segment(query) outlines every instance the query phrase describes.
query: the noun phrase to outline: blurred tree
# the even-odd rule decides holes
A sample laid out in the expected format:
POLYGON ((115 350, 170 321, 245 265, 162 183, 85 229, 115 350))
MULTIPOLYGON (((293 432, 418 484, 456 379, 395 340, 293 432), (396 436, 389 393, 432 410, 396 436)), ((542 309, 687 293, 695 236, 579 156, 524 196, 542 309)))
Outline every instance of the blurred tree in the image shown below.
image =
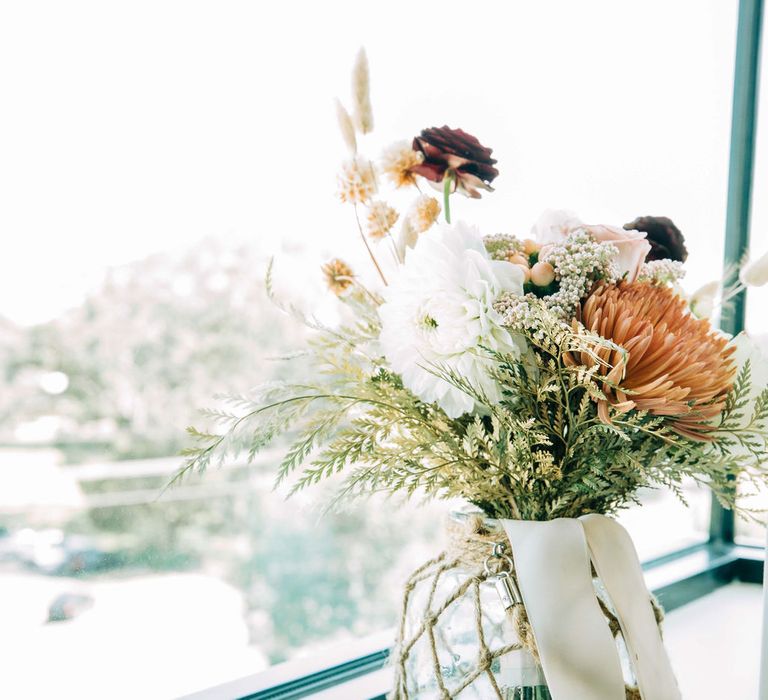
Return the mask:
POLYGON ((25 340, 24 331, 0 315, 0 440, 7 441, 11 438, 14 421, 21 404, 28 398, 29 391, 17 379, 17 369, 16 364, 21 356, 25 340))
MULTIPOLYGON (((0 435, 12 440, 16 427, 49 416, 56 417, 59 440, 97 444, 102 456, 116 459, 175 455, 186 440, 184 427, 199 420, 197 408, 209 405, 214 394, 239 391, 294 369, 293 363, 275 363, 265 358, 300 349, 305 337, 302 327, 269 303, 262 282, 268 259, 254 247, 231 248, 211 240, 182 255, 160 255, 112 270, 102 285, 79 306, 55 321, 24 330, 0 319, 0 435), (69 381, 61 391, 46 390, 45 376, 61 371, 69 381)), ((166 499, 156 499, 168 477, 161 475, 108 478, 81 483, 86 496, 102 502, 75 514, 65 527, 66 532, 120 541, 121 576, 139 572, 193 569, 228 579, 243 591, 252 641, 274 661, 286 659, 302 647, 368 634, 393 624, 402 582, 415 562, 434 554, 433 539, 440 523, 434 508, 398 510, 378 505, 323 518, 301 496, 288 501, 272 491, 272 464, 261 467, 212 470, 203 478, 194 475, 166 499)), ((312 296, 311 280, 291 264, 287 294, 299 289, 312 296)))
MULTIPOLYGON (((253 248, 225 246, 213 240, 209 240, 180 256, 160 255, 112 270, 102 286, 64 317, 26 331, 21 339, 3 345, 4 382, 20 400, 4 409, 18 422, 46 415, 58 416, 61 439, 104 442, 111 457, 124 458, 175 454, 185 441, 184 428, 197 418, 197 409, 210 404, 213 394, 241 391, 291 367, 266 359, 301 344, 302 332, 266 298, 263 281, 268 259, 253 248), (62 371, 69 379, 69 387, 60 395, 48 395, 29 378, 30 374, 62 371)), ((9 402, 5 396, 0 411, 9 402)))
MULTIPOLYGON (((274 664, 283 661, 298 649, 363 636, 394 625, 402 593, 402 583, 414 567, 436 553, 444 516, 444 504, 426 504, 418 509, 409 504, 400 510, 396 501, 379 499, 359 504, 353 509, 320 518, 316 508, 309 508, 297 498, 284 501, 271 495, 253 492, 248 521, 241 524, 249 531, 250 554, 236 563, 230 577, 246 594, 252 639, 274 664)), ((329 487, 320 502, 331 496, 329 487)))

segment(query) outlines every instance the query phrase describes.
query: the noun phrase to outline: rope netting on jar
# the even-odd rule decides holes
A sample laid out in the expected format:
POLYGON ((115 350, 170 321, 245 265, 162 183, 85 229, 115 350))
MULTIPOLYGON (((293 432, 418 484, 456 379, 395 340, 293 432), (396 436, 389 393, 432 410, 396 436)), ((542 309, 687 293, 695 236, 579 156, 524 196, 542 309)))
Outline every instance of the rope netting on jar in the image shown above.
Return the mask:
MULTIPOLYGON (((501 546, 507 552, 511 551, 504 529, 489 526, 484 518, 478 515, 471 515, 463 522, 450 521, 448 527, 448 546, 444 551, 415 570, 405 583, 397 639, 390 658, 395 672, 394 684, 388 700, 418 700, 418 695, 411 690, 408 675, 409 660, 418 644, 421 653, 428 648, 434 683, 443 700, 455 698, 481 678, 485 678, 499 700, 506 697, 493 670, 494 662, 511 653, 525 650, 538 662, 535 638, 523 604, 517 600, 506 610, 515 635, 509 643, 489 643, 483 624, 484 613, 480 586, 489 586, 499 573, 488 568, 488 561, 501 546), (441 621, 454 605, 468 600, 472 606, 476 654, 473 667, 465 672, 458 683, 449 684, 445 677, 445 669, 440 657, 441 621), (446 594, 440 584, 448 574, 460 568, 462 575, 446 594), (412 599, 413 592, 420 587, 426 590, 426 601, 415 611, 412 599)), ((618 641, 622 634, 620 624, 609 601, 596 591, 596 597, 614 638, 618 641)), ((650 602, 660 629, 664 614, 659 602, 651 595, 650 602)), ((626 685, 626 700, 641 700, 637 687, 626 685)), ((514 581, 514 570, 508 573, 514 581)))

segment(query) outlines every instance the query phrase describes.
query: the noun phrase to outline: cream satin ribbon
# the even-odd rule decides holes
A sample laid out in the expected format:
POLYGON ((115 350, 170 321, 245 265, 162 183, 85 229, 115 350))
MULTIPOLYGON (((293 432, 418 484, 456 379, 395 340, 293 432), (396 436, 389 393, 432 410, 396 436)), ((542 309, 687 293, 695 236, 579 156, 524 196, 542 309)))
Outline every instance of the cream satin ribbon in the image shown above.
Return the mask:
POLYGON ((598 605, 592 581, 591 562, 595 568, 614 606, 630 656, 643 700, 680 700, 680 693, 654 619, 638 558, 628 534, 618 523, 602 515, 589 515, 579 519, 560 519, 542 522, 501 520, 510 541, 518 584, 536 642, 543 670, 553 700, 625 700, 625 690, 618 651, 607 622, 598 605))

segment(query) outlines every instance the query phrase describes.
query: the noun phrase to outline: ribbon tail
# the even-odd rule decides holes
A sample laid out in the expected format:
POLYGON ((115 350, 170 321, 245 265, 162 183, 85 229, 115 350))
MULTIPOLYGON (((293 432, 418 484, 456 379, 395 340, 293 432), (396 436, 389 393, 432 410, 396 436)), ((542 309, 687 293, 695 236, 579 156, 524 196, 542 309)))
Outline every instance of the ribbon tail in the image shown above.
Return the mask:
MULTIPOLYGON (((617 648, 605 618, 598 605, 592 579, 589 554, 583 524, 574 518, 539 522, 508 520, 501 521, 510 541, 518 585, 533 632, 546 681, 554 700, 625 700, 625 688, 617 648)), ((647 696, 653 700, 657 700, 657 696, 647 696)))
POLYGON ((602 515, 590 514, 580 518, 583 525, 593 564, 615 609, 643 700, 680 700, 681 694, 668 657, 649 601, 650 595, 645 584, 638 557, 630 537, 624 528, 612 519, 602 515))

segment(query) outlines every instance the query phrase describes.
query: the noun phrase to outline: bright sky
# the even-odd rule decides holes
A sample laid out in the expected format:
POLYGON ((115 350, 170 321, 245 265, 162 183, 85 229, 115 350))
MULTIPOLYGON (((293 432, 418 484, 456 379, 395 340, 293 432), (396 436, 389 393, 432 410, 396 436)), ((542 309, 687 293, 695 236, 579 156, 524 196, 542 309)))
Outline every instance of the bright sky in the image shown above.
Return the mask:
MULTIPOLYGON (((362 149, 374 157, 391 141, 411 137, 423 127, 446 123, 477 135, 499 160, 497 191, 481 200, 454 203, 454 216, 478 223, 484 232, 526 233, 543 208, 571 208, 588 222, 621 224, 643 213, 671 216, 688 237, 690 253, 690 288, 720 274, 737 1, 555 2, 290 2, 136 1, 129 3, 71 2, 5 3, 0 11, 0 228, 4 244, 0 265, 0 314, 25 323, 45 320, 78 301, 108 267, 212 236, 256 239, 264 248, 301 250, 321 263, 330 253, 353 259, 365 271, 350 211, 334 199, 335 171, 344 151, 336 129, 333 97, 349 98, 349 71, 358 46, 367 46, 372 73, 372 95, 377 128, 362 149)), ((768 210, 760 224, 768 231, 768 210)))

